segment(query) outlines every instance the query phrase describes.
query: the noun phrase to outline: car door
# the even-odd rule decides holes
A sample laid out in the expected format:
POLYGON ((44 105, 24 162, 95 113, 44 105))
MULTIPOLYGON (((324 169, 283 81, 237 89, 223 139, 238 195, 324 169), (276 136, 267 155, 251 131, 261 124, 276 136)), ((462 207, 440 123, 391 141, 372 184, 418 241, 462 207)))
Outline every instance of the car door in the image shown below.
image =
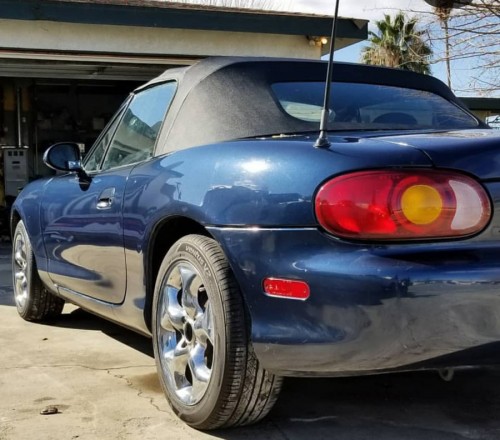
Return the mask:
POLYGON ((44 243, 48 258, 48 268, 51 279, 61 290, 84 295, 117 305, 123 301, 127 285, 122 212, 125 187, 129 174, 134 166, 152 157, 157 137, 167 108, 171 101, 175 88, 171 83, 165 83, 147 89, 132 96, 120 110, 97 141, 84 162, 84 167, 90 179, 82 179, 73 174, 55 177, 47 184, 41 210, 41 222, 44 243))

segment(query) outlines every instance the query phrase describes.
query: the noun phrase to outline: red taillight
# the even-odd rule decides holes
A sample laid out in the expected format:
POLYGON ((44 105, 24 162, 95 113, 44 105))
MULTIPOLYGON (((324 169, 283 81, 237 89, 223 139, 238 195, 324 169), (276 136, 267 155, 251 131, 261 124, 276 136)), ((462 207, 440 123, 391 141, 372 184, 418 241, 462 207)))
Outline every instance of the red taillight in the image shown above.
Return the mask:
POLYGON ((264 292, 269 296, 293 299, 304 300, 309 299, 310 291, 308 284, 305 281, 276 278, 265 278, 263 284, 264 292))
POLYGON ((334 178, 323 185, 316 196, 315 205, 316 216, 321 226, 331 233, 344 238, 398 240, 460 237, 475 234, 485 227, 491 217, 491 206, 485 191, 476 181, 467 176, 447 171, 417 170, 388 171, 356 172, 334 178))

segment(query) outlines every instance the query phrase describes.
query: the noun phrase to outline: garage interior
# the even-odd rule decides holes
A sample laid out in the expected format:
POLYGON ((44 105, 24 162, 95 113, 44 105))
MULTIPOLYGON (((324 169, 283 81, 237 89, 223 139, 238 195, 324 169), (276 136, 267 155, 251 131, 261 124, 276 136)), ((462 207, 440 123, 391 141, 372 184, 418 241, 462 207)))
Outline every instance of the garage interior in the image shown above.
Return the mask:
POLYGON ((118 70, 109 65, 61 65, 52 63, 48 65, 34 65, 29 68, 23 64, 23 71, 8 77, 0 77, 0 143, 4 158, 4 200, 9 204, 23 186, 30 180, 53 174, 42 162, 43 152, 52 144, 62 141, 70 141, 80 143, 83 152, 88 151, 110 118, 132 90, 164 70, 163 66, 144 68, 139 73, 133 65, 129 72, 123 65, 118 70))
POLYGON ((0 205, 10 205, 22 188, 28 181, 53 174, 51 170, 43 164, 43 154, 48 147, 56 142, 69 141, 80 143, 82 152, 87 152, 111 117, 133 89, 171 67, 180 65, 167 63, 165 59, 158 60, 157 64, 149 64, 140 59, 134 64, 112 62, 107 59, 89 62, 82 61, 81 56, 74 55, 73 59, 63 61, 51 60, 5 60, 1 63, 0 86, 0 144, 4 166, 0 168, 4 185, 0 189, 0 205))

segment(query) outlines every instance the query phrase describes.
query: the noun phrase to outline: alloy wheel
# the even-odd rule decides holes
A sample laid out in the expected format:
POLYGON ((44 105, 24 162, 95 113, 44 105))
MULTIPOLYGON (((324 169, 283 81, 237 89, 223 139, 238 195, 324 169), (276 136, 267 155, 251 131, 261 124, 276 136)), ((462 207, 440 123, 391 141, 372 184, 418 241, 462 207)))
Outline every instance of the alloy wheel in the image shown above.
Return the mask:
POLYGON ((185 261, 173 264, 162 287, 162 298, 158 309, 157 324, 158 328, 157 335, 161 366, 169 387, 183 404, 192 406, 200 402, 207 390, 212 374, 214 355, 214 337, 213 324, 214 320, 209 298, 202 278, 193 265, 185 261))

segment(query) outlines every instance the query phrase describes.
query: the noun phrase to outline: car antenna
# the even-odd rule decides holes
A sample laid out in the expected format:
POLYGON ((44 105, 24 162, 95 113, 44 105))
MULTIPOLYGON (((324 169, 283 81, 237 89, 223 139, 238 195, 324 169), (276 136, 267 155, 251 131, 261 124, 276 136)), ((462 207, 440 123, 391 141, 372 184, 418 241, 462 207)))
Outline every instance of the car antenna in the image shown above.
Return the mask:
POLYGON ((323 108, 322 107, 320 126, 320 134, 313 147, 322 148, 327 148, 331 145, 328 139, 327 132, 330 107, 330 94, 332 79, 335 45, 338 21, 338 13, 340 0, 336 0, 335 13, 334 15, 331 33, 330 46, 329 58, 328 62, 326 83, 323 108))

